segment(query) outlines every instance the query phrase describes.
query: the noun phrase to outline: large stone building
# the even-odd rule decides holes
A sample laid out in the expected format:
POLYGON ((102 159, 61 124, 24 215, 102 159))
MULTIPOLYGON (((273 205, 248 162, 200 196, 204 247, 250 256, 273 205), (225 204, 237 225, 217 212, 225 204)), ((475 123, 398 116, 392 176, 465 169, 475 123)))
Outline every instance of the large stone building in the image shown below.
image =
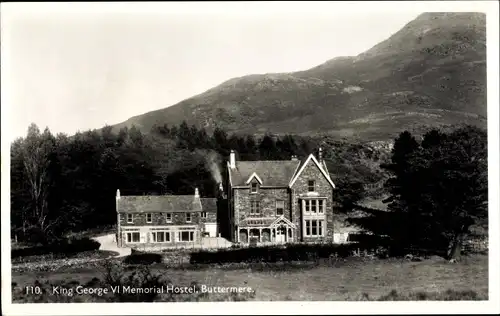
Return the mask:
POLYGON ((272 161, 237 161, 235 152, 231 151, 224 178, 224 182, 219 184, 219 196, 215 198, 201 198, 197 188, 193 195, 121 196, 118 189, 116 197, 117 225, 118 247, 159 246, 170 246, 199 244, 204 236, 211 237, 221 236, 231 241, 245 244, 253 242, 258 243, 321 242, 337 242, 333 232, 340 234, 334 223, 336 205, 333 199, 334 184, 329 174, 326 164, 323 160, 320 149, 317 159, 312 153, 302 162, 294 156, 290 160, 272 161))
POLYGON ((329 174, 326 164, 323 160, 320 148, 317 159, 312 153, 303 162, 292 156, 291 160, 273 161, 237 161, 235 154, 232 150, 226 167, 225 194, 227 201, 227 225, 223 230, 231 241, 240 243, 259 242, 284 243, 302 241, 333 242, 334 218, 334 209, 333 192, 335 186, 329 174))
POLYGON ((215 237, 218 233, 217 222, 217 200, 213 198, 201 198, 197 188, 193 195, 132 196, 121 196, 117 189, 116 199, 117 223, 117 243, 119 247, 157 246, 188 245, 199 243, 203 236, 215 237))

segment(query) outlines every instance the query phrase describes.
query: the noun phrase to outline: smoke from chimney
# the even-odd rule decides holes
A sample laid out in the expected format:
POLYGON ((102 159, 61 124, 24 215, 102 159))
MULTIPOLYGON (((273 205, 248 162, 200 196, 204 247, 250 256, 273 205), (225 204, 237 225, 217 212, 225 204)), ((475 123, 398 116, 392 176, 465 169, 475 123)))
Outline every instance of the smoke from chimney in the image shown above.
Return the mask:
POLYGON ((206 163, 209 170, 215 183, 222 183, 222 174, 220 170, 219 163, 220 158, 218 154, 214 151, 210 151, 209 153, 208 151, 206 163))

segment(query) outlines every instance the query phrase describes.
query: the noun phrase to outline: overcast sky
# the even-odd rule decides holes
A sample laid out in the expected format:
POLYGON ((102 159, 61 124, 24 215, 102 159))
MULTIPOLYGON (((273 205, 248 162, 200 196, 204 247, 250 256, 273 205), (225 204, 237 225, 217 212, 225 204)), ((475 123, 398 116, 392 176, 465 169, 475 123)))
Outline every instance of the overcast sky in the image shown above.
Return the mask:
POLYGON ((121 122, 132 116, 172 105, 232 78, 254 73, 287 72, 307 69, 338 56, 357 55, 390 36, 421 13, 423 7, 406 6, 399 8, 380 5, 376 3, 347 6, 333 3, 311 4, 306 6, 298 4, 276 4, 178 3, 149 4, 133 7, 131 3, 88 4, 84 7, 75 3, 46 5, 31 3, 16 7, 2 6, 2 86, 8 89, 8 99, 2 106, 2 117, 7 106, 9 110, 9 138, 25 135, 28 126, 32 121, 42 128, 48 126, 52 132, 71 133, 121 122))

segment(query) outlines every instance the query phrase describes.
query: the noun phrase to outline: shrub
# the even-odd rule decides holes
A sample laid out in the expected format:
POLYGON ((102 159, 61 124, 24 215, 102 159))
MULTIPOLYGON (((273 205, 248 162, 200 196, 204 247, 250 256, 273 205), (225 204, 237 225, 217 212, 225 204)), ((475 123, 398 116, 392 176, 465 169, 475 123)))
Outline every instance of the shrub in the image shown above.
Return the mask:
POLYGON ((162 255, 154 253, 140 253, 136 252, 128 256, 124 259, 124 263, 128 264, 132 264, 147 265, 155 263, 161 263, 162 261, 162 255))

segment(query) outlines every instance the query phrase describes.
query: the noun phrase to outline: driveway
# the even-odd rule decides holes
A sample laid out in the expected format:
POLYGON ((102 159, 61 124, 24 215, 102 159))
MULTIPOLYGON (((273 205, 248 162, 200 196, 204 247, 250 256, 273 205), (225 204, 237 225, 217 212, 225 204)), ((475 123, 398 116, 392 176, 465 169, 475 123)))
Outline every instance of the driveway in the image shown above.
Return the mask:
POLYGON ((110 257, 111 258, 115 258, 127 256, 131 254, 131 248, 126 247, 124 248, 119 248, 117 245, 115 234, 110 234, 101 236, 97 237, 92 238, 97 241, 101 244, 99 250, 112 251, 118 253, 118 254, 119 255, 110 257))

